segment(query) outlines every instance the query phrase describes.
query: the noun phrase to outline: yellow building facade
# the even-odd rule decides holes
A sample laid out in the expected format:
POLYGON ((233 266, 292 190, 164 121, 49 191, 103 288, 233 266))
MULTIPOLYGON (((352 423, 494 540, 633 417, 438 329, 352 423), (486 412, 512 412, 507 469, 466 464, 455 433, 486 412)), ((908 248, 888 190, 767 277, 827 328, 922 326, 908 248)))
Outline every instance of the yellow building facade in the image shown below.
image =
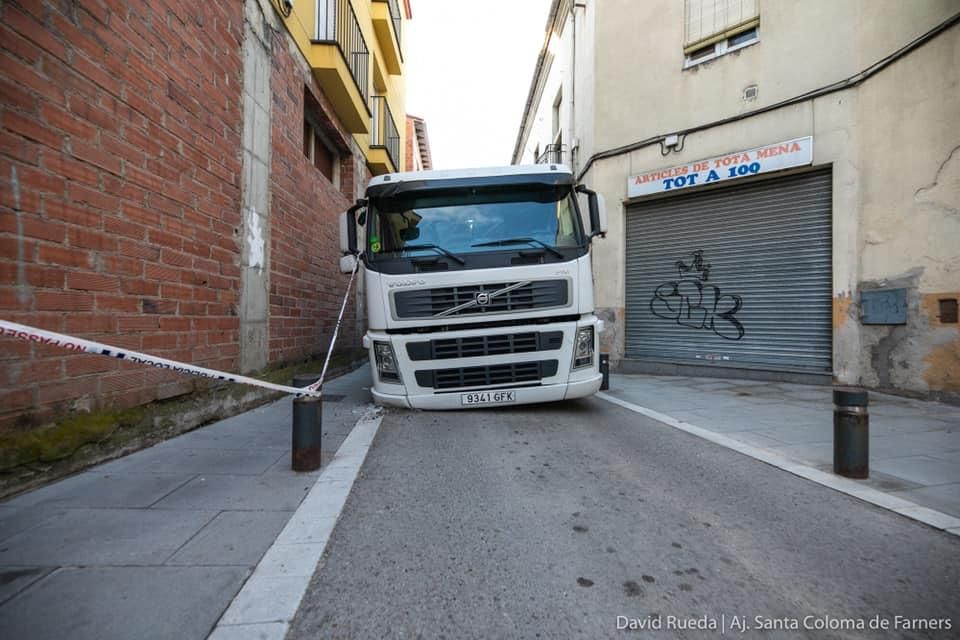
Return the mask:
POLYGON ((405 135, 405 88, 403 50, 404 25, 411 17, 409 0, 278 0, 283 7, 284 23, 310 67, 318 85, 330 101, 337 117, 353 136, 373 175, 401 170, 404 165, 402 141, 405 135))

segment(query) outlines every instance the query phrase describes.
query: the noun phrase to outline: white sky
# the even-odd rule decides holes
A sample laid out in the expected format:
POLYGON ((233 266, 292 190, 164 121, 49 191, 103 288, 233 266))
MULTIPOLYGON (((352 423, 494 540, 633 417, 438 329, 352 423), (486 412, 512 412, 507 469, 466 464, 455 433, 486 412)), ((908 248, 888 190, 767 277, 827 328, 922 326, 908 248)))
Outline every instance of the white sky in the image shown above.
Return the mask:
POLYGON ((537 57, 543 40, 550 0, 411 0, 412 20, 405 24, 404 45, 407 113, 423 118, 426 122, 434 168, 446 169, 509 164, 537 57))

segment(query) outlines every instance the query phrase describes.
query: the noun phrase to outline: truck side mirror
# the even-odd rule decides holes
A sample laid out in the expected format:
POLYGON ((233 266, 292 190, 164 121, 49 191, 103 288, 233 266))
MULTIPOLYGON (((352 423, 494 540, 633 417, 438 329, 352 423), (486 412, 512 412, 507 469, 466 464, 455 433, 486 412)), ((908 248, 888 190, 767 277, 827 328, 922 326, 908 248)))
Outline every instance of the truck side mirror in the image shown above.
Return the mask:
POLYGON ((351 254, 355 255, 359 253, 357 242, 357 221, 355 215, 357 210, 367 205, 367 200, 359 199, 356 203, 345 212, 340 214, 339 227, 339 243, 341 252, 345 254, 351 254))
POLYGON ((359 259, 357 255, 353 254, 348 254, 341 257, 339 261, 339 268, 341 273, 352 273, 356 267, 357 263, 359 259))
POLYGON ((598 235, 602 238, 605 238, 608 229, 607 220, 607 216, 604 196, 601 194, 595 194, 590 197, 591 221, 591 236, 598 235), (594 209, 596 209, 596 215, 594 215, 594 209))
POLYGON ((356 254, 357 245, 357 233, 355 217, 350 213, 346 211, 340 214, 339 227, 339 245, 342 254, 356 254))
POLYGON ((590 189, 583 185, 578 185, 575 191, 587 195, 588 206, 591 230, 590 235, 591 238, 598 236, 605 237, 607 230, 607 221, 605 203, 603 196, 590 189))

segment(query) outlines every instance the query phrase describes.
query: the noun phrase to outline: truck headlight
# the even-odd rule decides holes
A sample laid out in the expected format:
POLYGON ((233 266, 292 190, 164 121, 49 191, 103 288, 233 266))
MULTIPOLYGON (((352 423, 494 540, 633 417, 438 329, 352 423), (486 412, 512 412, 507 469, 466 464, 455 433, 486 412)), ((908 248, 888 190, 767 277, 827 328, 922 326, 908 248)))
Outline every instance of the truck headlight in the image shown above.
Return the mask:
POLYGON ((391 344, 387 342, 374 341, 374 352, 377 369, 379 377, 382 381, 389 382, 400 382, 400 377, 395 355, 391 344))
POLYGON ((577 330, 574 348, 573 369, 577 369, 593 365, 594 359, 594 328, 591 326, 581 328, 577 330))

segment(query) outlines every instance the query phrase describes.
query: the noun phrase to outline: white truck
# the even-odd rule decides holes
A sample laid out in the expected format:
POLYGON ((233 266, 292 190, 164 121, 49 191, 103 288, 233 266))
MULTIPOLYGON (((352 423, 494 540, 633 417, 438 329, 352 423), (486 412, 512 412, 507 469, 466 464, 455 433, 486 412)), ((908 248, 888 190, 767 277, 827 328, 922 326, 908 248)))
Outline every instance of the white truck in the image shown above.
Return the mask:
POLYGON ((590 249, 593 238, 607 232, 602 198, 576 181, 564 165, 542 165, 386 174, 372 178, 363 198, 340 217, 341 271, 352 272, 359 260, 365 287, 368 329, 362 341, 371 358, 374 400, 380 404, 425 409, 445 409, 544 402, 582 397, 595 393, 602 383, 597 345, 602 324, 595 315, 590 249), (581 201, 586 203, 591 229, 584 230, 581 201))

